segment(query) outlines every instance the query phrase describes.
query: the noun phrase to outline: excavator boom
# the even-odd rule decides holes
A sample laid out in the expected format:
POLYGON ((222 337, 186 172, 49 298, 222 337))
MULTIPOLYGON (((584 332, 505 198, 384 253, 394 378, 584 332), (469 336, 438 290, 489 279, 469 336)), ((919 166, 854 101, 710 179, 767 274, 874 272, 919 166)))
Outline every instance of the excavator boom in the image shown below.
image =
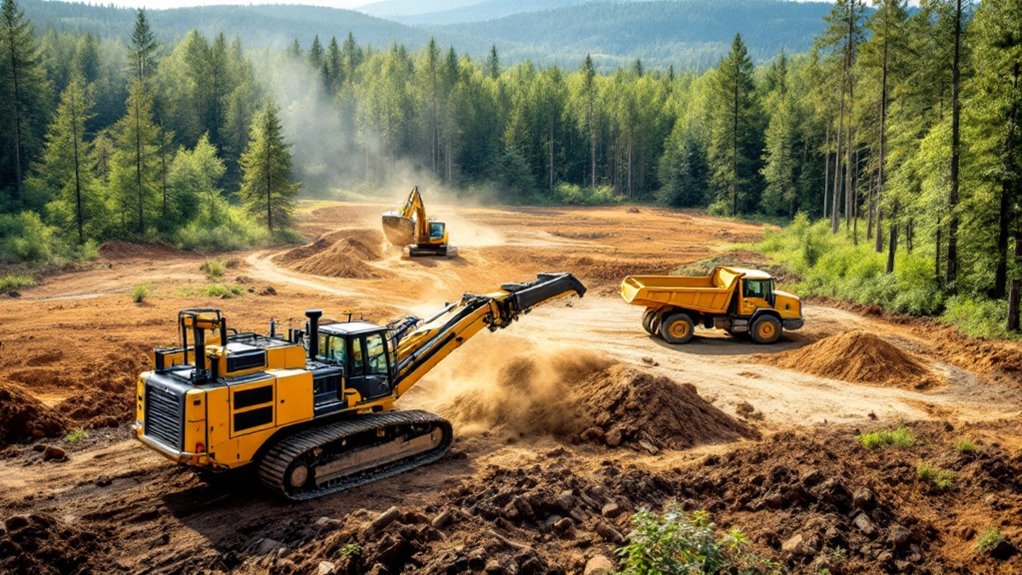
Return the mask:
POLYGON ((408 246, 410 256, 437 255, 450 257, 456 255, 456 248, 449 246, 446 225, 442 222, 429 219, 421 195, 416 185, 410 192, 401 210, 385 212, 382 217, 382 224, 385 236, 392 244, 402 247, 408 246))

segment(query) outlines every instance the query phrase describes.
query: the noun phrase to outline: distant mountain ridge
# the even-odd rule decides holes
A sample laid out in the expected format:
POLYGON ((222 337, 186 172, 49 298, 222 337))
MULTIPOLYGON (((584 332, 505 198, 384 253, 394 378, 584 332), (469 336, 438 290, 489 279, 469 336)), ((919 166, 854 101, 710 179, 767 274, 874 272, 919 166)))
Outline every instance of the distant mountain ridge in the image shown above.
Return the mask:
MULTIPOLYGON (((449 10, 402 17, 403 23, 351 10, 293 5, 211 6, 148 11, 153 27, 161 41, 173 41, 194 28, 211 35, 222 31, 229 36, 240 36, 247 47, 283 46, 296 39, 307 48, 316 34, 325 42, 332 36, 341 38, 352 32, 359 43, 384 48, 395 42, 417 51, 433 35, 441 46, 453 46, 459 53, 482 59, 495 44, 503 64, 509 64, 527 59, 541 65, 555 64, 575 69, 589 53, 601 69, 629 65, 639 58, 647 68, 704 68, 714 65, 726 52, 736 32, 742 34, 753 58, 762 61, 781 51, 798 52, 811 48, 813 37, 824 28, 823 17, 832 7, 825 2, 792 2, 784 0, 652 0, 637 1, 605 0, 433 0, 422 7, 451 6, 449 10)), ((20 0, 40 32, 48 28, 98 32, 103 35, 130 36, 135 12, 129 9, 41 0, 20 0)), ((413 0, 384 0, 377 9, 391 9, 413 0)))

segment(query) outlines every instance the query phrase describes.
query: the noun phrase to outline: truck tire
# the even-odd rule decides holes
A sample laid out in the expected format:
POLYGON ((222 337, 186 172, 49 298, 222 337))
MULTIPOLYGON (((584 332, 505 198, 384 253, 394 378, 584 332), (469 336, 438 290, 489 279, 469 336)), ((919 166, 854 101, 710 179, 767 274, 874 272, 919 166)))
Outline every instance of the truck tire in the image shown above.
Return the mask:
POLYGON ((694 322, 688 314, 679 312, 664 317, 660 323, 659 332, 662 338, 667 342, 673 344, 684 344, 691 340, 694 334, 694 322))
POLYGON ((653 309, 648 309, 644 311, 642 318, 642 325, 645 331, 650 335, 656 335, 656 331, 653 327, 653 323, 657 312, 653 309))
POLYGON ((777 341, 781 337, 782 331, 782 324, 777 318, 771 315, 762 315, 753 322, 750 332, 753 341, 760 344, 771 344, 777 341))

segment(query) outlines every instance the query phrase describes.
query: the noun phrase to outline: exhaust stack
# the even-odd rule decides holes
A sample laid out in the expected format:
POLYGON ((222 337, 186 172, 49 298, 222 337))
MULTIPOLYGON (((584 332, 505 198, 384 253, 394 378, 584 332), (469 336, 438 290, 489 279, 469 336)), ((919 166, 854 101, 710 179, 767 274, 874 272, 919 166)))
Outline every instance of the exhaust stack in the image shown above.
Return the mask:
POLYGON ((308 359, 314 361, 318 353, 318 339, 319 321, 323 314, 322 310, 316 309, 309 309, 304 313, 308 319, 308 359))

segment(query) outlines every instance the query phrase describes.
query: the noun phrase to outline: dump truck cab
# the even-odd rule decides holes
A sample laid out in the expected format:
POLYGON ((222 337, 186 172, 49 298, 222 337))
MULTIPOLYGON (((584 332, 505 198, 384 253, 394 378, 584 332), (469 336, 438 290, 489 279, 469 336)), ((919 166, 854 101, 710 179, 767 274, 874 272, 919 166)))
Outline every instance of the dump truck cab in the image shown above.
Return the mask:
POLYGON ((627 276, 621 286, 621 296, 627 303, 645 306, 642 323, 647 332, 670 343, 685 343, 691 339, 696 325, 724 330, 733 335, 748 333, 757 343, 772 343, 778 340, 784 330, 797 330, 803 326, 801 302, 796 295, 776 289, 774 277, 764 271, 730 266, 719 266, 706 276, 627 276))

